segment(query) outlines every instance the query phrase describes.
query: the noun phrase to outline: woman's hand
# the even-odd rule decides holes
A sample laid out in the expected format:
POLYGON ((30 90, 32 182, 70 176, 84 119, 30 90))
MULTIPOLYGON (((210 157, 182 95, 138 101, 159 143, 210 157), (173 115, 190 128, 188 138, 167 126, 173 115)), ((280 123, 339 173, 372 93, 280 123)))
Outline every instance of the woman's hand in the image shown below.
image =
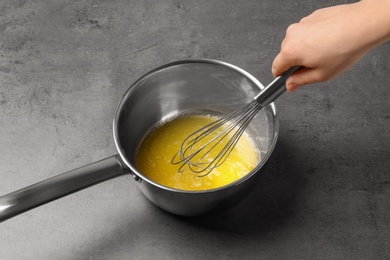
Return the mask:
POLYGON ((288 69, 293 66, 303 66, 304 68, 291 75, 287 81, 286 86, 289 91, 293 91, 299 87, 310 83, 326 81, 340 74, 348 69, 370 50, 375 47, 390 39, 390 0, 363 0, 363 1, 351 4, 342 5, 321 9, 304 18, 298 23, 290 25, 287 30, 285 38, 282 43, 281 50, 273 62, 272 71, 275 77, 279 75, 288 69))

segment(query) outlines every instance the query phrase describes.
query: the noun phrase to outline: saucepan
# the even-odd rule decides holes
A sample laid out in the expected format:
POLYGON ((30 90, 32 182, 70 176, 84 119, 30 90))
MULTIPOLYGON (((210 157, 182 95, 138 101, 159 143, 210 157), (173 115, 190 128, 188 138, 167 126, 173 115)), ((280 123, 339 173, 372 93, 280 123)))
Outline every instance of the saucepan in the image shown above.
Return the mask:
POLYGON ((192 59, 173 62, 159 67, 147 73, 133 83, 124 95, 117 108, 113 122, 113 136, 118 153, 110 157, 50 178, 0 197, 0 222, 36 207, 101 182, 126 174, 132 177, 138 187, 147 198, 156 205, 164 210, 177 215, 192 217, 223 211, 232 207, 245 198, 256 185, 256 180, 261 173, 277 142, 279 126, 275 105, 272 103, 261 110, 252 121, 247 130, 260 153, 261 160, 253 170, 241 179, 222 187, 210 190, 194 191, 179 190, 166 187, 147 178, 137 168, 135 161, 138 147, 148 131, 160 123, 182 114, 198 112, 209 112, 228 113, 241 106, 250 102, 263 86, 255 77, 238 67, 221 61, 206 59, 192 59))

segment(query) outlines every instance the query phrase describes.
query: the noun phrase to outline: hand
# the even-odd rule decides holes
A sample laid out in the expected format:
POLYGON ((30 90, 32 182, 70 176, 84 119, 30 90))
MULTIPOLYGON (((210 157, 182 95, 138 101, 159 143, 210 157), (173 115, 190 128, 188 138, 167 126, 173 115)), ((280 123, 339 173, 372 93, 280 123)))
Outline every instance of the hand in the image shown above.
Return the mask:
POLYGON ((279 75, 291 67, 299 65, 305 67, 290 76, 286 82, 286 86, 289 91, 293 91, 299 87, 310 83, 326 81, 340 74, 348 69, 354 64, 371 49, 390 39, 390 0, 363 0, 363 1, 351 4, 342 5, 321 9, 304 18, 298 23, 290 25, 287 30, 285 38, 282 43, 281 50, 273 62, 272 71, 275 77, 279 75))

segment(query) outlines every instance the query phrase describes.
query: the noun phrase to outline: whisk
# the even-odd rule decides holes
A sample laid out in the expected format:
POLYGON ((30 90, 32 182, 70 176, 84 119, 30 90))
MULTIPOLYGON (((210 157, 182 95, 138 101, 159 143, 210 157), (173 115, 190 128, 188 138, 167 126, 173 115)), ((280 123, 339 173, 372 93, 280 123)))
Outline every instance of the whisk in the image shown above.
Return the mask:
POLYGON ((260 109, 271 103, 285 91, 285 82, 290 75, 300 68, 299 65, 291 68, 275 79, 256 96, 253 101, 247 104, 227 115, 222 117, 192 133, 183 142, 180 148, 171 161, 172 164, 181 164, 178 170, 179 174, 182 170, 186 166, 199 177, 203 177, 209 174, 215 168, 223 164, 234 148, 240 138, 253 118, 260 109), (210 152, 217 151, 216 157, 210 152))

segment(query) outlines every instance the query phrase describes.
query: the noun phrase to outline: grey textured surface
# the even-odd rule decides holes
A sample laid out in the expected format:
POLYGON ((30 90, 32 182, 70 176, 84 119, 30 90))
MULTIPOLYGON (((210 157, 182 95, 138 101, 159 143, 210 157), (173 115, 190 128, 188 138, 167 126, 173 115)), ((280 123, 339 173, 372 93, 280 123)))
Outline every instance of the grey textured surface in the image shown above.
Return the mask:
MULTIPOLYGON (((148 202, 137 188, 130 176, 120 177, 76 193, 13 218, 0 224, 0 259, 304 259, 390 259, 390 251, 390 47, 388 43, 367 54, 353 69, 331 82, 306 87, 283 96, 276 102, 281 120, 281 135, 268 169, 249 198, 228 213, 204 219, 183 219, 165 213, 148 202)), ((248 1, 47 1, 2 0, 0 6, 0 194, 4 194, 58 174, 109 156, 116 153, 112 135, 112 120, 117 104, 129 85, 148 70, 174 60, 197 57, 219 59, 244 68, 265 84, 271 80, 271 63, 278 51, 287 26, 319 8, 349 1, 292 1, 288 0, 248 1)))

